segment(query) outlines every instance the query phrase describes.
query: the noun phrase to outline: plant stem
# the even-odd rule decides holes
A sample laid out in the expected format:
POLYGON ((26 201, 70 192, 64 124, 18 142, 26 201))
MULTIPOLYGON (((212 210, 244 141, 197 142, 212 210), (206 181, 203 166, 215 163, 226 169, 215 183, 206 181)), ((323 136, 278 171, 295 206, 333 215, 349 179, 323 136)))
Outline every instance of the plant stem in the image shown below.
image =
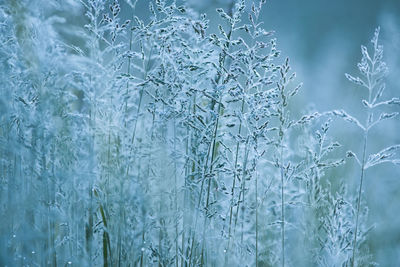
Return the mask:
POLYGON ((367 131, 364 134, 363 154, 362 161, 361 171, 360 182, 358 190, 357 204, 356 209, 356 217, 355 228, 353 246, 351 265, 352 266, 356 265, 355 264, 355 257, 357 246, 357 235, 358 229, 359 215, 361 200, 362 188, 364 176, 364 171, 366 155, 367 143, 368 138, 367 131))
MULTIPOLYGON (((243 159, 242 182, 239 194, 238 202, 236 210, 236 213, 234 227, 234 235, 236 232, 236 228, 239 216, 240 208, 240 203, 243 202, 244 202, 245 184, 245 178, 249 151, 248 146, 249 136, 246 141, 246 145, 245 147, 243 159)), ((241 241, 242 239, 242 234, 241 236, 241 241)))
POLYGON ((255 228, 256 235, 255 240, 255 251, 256 263, 256 267, 258 267, 258 174, 256 170, 255 177, 255 200, 256 198, 255 205, 255 217, 256 215, 255 228))
POLYGON ((211 180, 213 169, 213 164, 218 151, 217 150, 217 140, 216 142, 217 136, 218 128, 221 109, 222 94, 221 94, 218 105, 217 116, 215 124, 215 127, 213 135, 213 140, 211 152, 210 170, 209 173, 207 189, 207 194, 205 210, 206 213, 204 218, 203 233, 202 249, 201 254, 201 261, 202 265, 204 264, 203 259, 204 261, 204 253, 205 237, 206 225, 208 210, 211 184, 211 180))
MULTIPOLYGON (((235 158, 235 162, 234 175, 232 185, 232 191, 231 196, 232 194, 232 199, 230 205, 229 225, 228 232, 228 242, 226 250, 225 262, 224 266, 225 265, 227 264, 228 250, 229 252, 231 234, 233 211, 233 205, 236 182, 237 172, 238 155, 240 142, 238 140, 236 144, 235 158)), ((244 95, 242 99, 241 110, 241 114, 243 114, 245 101, 244 100, 244 95)), ((240 137, 242 130, 242 120, 240 120, 238 134, 240 137)))
MULTIPOLYGON (((366 124, 364 129, 363 144, 363 150, 361 166, 361 172, 357 198, 356 215, 355 229, 354 234, 353 247, 351 263, 351 266, 354 267, 356 258, 355 260, 357 245, 357 236, 359 220, 360 207, 361 203, 362 190, 363 182, 365 174, 365 167, 366 155, 368 139, 368 133, 372 114, 371 112, 371 108, 367 106, 368 112, 367 110, 367 115, 366 124)), ((371 80, 372 78, 370 74, 367 75, 369 93, 368 102, 371 104, 373 87, 371 80)), ((372 62, 371 73, 374 73, 374 62, 372 62)))
MULTIPOLYGON (((175 214, 176 218, 174 218, 175 220, 175 263, 176 267, 178 267, 178 217, 179 219, 178 212, 178 195, 177 176, 177 165, 175 157, 174 160, 174 181, 175 189, 174 187, 175 195, 175 214)), ((176 121, 174 117, 173 122, 173 150, 175 154, 176 152, 176 121)))
POLYGON ((284 267, 285 265, 285 222, 284 199, 284 178, 283 161, 283 147, 281 143, 280 154, 280 166, 281 186, 281 221, 282 225, 281 232, 281 238, 282 258, 282 266, 284 267))

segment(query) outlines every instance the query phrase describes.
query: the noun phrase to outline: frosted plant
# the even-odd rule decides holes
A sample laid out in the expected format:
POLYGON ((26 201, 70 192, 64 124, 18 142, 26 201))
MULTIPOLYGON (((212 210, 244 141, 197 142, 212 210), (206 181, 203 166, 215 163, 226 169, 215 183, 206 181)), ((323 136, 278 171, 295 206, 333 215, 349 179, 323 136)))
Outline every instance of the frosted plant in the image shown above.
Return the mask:
POLYGON ((339 167, 344 164, 345 159, 331 159, 329 156, 342 146, 337 142, 332 142, 328 134, 332 119, 330 117, 317 131, 316 129, 314 138, 310 138, 309 133, 305 137, 304 144, 307 148, 308 159, 305 175, 306 180, 305 195, 306 200, 304 224, 306 236, 308 242, 307 251, 311 251, 311 257, 306 258, 305 264, 315 264, 319 266, 341 266, 345 265, 350 257, 353 226, 351 218, 353 207, 349 201, 349 197, 346 191, 346 187, 342 182, 339 190, 334 193, 330 182, 335 182, 336 178, 326 174, 331 173, 331 169, 339 167))
POLYGON ((367 99, 362 99, 362 103, 365 109, 366 117, 366 121, 364 124, 342 110, 334 111, 333 114, 342 118, 356 125, 362 131, 363 141, 361 155, 357 155, 353 152, 349 151, 348 156, 354 158, 361 169, 359 184, 356 199, 355 215, 354 238, 352 244, 352 257, 350 262, 351 266, 356 266, 363 264, 361 255, 357 256, 362 243, 365 238, 360 230, 360 222, 361 206, 363 195, 363 183, 365 178, 366 170, 373 166, 384 163, 388 163, 399 164, 399 160, 396 156, 396 152, 400 147, 399 145, 394 145, 383 149, 377 153, 369 154, 367 148, 369 135, 369 131, 381 122, 385 120, 391 119, 397 116, 399 112, 388 113, 380 111, 383 107, 393 105, 399 105, 400 101, 397 97, 387 100, 381 100, 385 89, 385 84, 383 80, 387 73, 387 68, 386 64, 383 60, 383 46, 378 43, 380 28, 377 28, 371 41, 373 50, 373 55, 369 54, 368 50, 365 46, 361 46, 362 57, 361 62, 357 65, 362 77, 354 77, 349 74, 346 74, 347 79, 353 83, 366 89, 368 95, 367 99), (373 117, 379 115, 377 118, 373 117))
MULTIPOLYGON (((335 172, 345 170, 341 147, 328 136, 329 121, 318 126, 322 114, 297 108, 293 101, 301 86, 291 84, 295 77, 287 59, 281 59, 273 32, 264 30, 260 12, 267 1, 256 1, 246 9, 244 1, 228 1, 226 9, 220 8, 215 11, 217 28, 213 33, 207 15, 198 13, 179 1, 82 0, 56 1, 11 1, 0 3, 0 216, 0 265, 9 266, 268 266, 314 265, 332 266, 373 264, 367 249, 368 229, 365 224, 368 212, 360 184, 355 206, 346 182, 335 172), (142 18, 138 5, 147 4, 150 17, 142 18), (305 257, 305 249, 312 249, 312 255, 305 257)), ((377 43, 378 31, 373 39, 374 57, 369 56, 366 48, 362 48, 363 58, 359 66, 364 78, 347 77, 352 81, 369 89, 369 99, 363 101, 368 119, 365 125, 342 110, 330 112, 355 124, 364 131, 365 145, 362 157, 350 151, 346 154, 362 168, 361 183, 367 168, 386 162, 398 163, 397 154, 399 146, 391 146, 367 157, 368 130, 396 114, 383 113, 373 120, 373 114, 388 105, 399 104, 399 99, 381 100, 384 87, 380 87, 386 68, 382 60, 382 47, 377 43)))

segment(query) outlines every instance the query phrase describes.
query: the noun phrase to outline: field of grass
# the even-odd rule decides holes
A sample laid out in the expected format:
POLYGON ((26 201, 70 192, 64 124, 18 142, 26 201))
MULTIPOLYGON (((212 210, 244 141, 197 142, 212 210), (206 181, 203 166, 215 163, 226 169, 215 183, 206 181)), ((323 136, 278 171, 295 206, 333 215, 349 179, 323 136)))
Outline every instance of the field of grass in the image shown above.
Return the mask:
MULTIPOLYGON (((0 4, 0 266, 318 266, 376 266, 376 242, 371 236, 380 223, 369 216, 370 190, 364 190, 366 181, 399 176, 399 139, 380 138, 385 131, 399 132, 398 116, 400 101, 393 89, 385 91, 385 78, 389 72, 380 40, 380 27, 376 28, 371 40, 361 47, 361 59, 356 68, 336 79, 347 78, 358 98, 352 106, 320 111, 310 105, 300 107, 296 100, 308 87, 298 80, 285 51, 280 51, 273 31, 264 27, 260 14, 269 5, 264 1, 230 1, 227 8, 217 8, 218 27, 211 25, 207 14, 200 14, 181 1, 149 0, 150 17, 142 19, 136 1, 87 0, 49 1, 8 0, 0 4)), ((399 183, 387 186, 387 202, 399 203, 399 183)), ((381 266, 400 264, 394 251, 381 266)), ((384 221, 389 222, 400 216, 393 214, 384 221)))

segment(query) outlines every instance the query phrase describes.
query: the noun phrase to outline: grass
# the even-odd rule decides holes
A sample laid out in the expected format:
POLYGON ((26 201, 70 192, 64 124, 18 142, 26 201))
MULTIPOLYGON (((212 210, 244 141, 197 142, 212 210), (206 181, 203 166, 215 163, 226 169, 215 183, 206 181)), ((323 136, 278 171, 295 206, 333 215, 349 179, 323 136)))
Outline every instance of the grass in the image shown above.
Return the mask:
MULTIPOLYGON (((371 229, 367 211, 368 195, 362 191, 368 169, 380 164, 399 163, 397 144, 373 153, 371 129, 398 116, 395 110, 400 102, 398 98, 382 100, 387 69, 383 59, 383 48, 378 42, 379 28, 372 39, 373 55, 362 45, 362 59, 358 65, 362 78, 345 75, 353 83, 368 90, 368 98, 361 101, 366 119, 364 124, 344 110, 316 111, 296 107, 296 100, 301 84, 296 86, 289 59, 282 59, 272 32, 264 30, 260 15, 266 1, 258 1, 246 8, 244 1, 231 1, 226 9, 217 9, 219 27, 213 33, 207 17, 175 2, 158 0, 150 3, 150 19, 141 20, 134 1, 81 0, 50 5, 39 11, 28 3, 7 2, 0 5, 2 82, 0 93, 0 212, 3 219, 0 224, 0 265, 11 266, 254 266, 372 266, 375 255, 369 251, 371 229), (361 153, 357 153, 333 140, 341 140, 355 136, 331 136, 332 129, 341 124, 336 118, 349 122, 359 130, 361 153), (86 13, 74 23, 69 37, 63 35, 69 23, 55 23, 68 18, 69 9, 86 13), (351 182, 357 174, 358 187, 354 189, 351 182), (355 165, 360 173, 355 174, 350 167, 355 165)), ((382 165, 390 172, 389 165, 382 165)))

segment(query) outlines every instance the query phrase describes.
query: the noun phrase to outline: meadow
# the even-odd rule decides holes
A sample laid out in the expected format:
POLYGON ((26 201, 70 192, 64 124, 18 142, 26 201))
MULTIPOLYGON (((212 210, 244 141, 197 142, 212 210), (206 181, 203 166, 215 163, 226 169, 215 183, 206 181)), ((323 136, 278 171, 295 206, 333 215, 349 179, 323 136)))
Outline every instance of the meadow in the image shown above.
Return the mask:
MULTIPOLYGON (((374 232, 382 223, 396 221, 397 213, 377 221, 369 215, 370 190, 364 190, 365 184, 373 179, 377 184, 383 175, 398 178, 400 159, 399 121, 398 116, 400 102, 398 88, 386 88, 385 81, 390 71, 380 39, 380 26, 370 30, 373 35, 360 47, 359 62, 353 62, 354 68, 335 79, 345 79, 358 96, 350 106, 319 110, 309 102, 302 106, 296 101, 309 87, 297 78, 288 56, 281 50, 273 29, 266 28, 259 14, 268 7, 267 1, 230 1, 226 7, 217 9, 218 26, 211 25, 207 14, 201 14, 183 2, 161 0, 149 1, 149 17, 141 18, 136 1, 84 0, 46 1, 8 0, 0 4, 0 266, 326 266, 394 266, 400 262, 396 253, 389 253, 384 263, 377 261, 374 232), (383 138, 385 132, 395 133, 393 138, 383 138)), ((382 196, 389 205, 399 203, 398 182, 387 186, 382 196)), ((394 227, 393 236, 399 236, 399 229, 394 227)), ((335 93, 336 102, 345 97, 335 93)))

